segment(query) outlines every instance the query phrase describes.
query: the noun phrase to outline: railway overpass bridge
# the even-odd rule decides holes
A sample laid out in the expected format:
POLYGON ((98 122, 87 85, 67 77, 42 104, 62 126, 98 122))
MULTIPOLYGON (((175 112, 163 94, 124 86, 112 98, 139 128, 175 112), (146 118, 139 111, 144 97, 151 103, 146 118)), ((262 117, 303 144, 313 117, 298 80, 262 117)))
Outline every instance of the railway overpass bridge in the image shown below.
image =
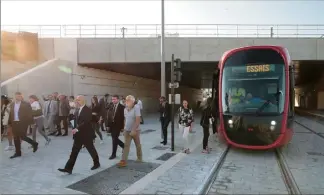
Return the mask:
MULTIPOLYGON (((102 95, 104 90, 120 94, 131 94, 138 93, 147 98, 146 102, 154 102, 152 96, 158 97, 160 89, 160 40, 158 25, 154 33, 146 31, 148 26, 134 25, 134 33, 130 27, 120 29, 115 25, 111 31, 105 31, 101 25, 86 25, 73 27, 61 25, 57 31, 51 31, 51 35, 46 34, 46 27, 41 27, 40 37, 38 41, 39 55, 42 60, 58 59, 68 61, 71 69, 71 93, 88 95, 95 94, 102 95), (142 88, 142 90, 133 90, 136 88, 142 88)), ((167 82, 170 78, 168 72, 172 53, 183 61, 184 72, 181 86, 187 86, 178 90, 189 100, 201 99, 202 95, 201 88, 210 88, 212 75, 222 54, 227 50, 233 48, 254 45, 279 45, 287 47, 296 65, 296 83, 299 87, 297 91, 301 94, 307 94, 320 100, 322 88, 324 60, 324 25, 300 27, 296 29, 296 25, 287 30, 281 26, 267 28, 263 25, 257 26, 255 32, 244 30, 241 25, 237 25, 233 30, 221 31, 222 25, 216 25, 218 33, 211 33, 211 29, 199 27, 200 31, 190 32, 179 29, 172 33, 167 34, 165 42, 167 82)), ((319 103, 311 106, 318 107, 319 103)), ((308 98, 310 102, 315 101, 308 98)), ((299 96, 297 101, 301 101, 299 96)))

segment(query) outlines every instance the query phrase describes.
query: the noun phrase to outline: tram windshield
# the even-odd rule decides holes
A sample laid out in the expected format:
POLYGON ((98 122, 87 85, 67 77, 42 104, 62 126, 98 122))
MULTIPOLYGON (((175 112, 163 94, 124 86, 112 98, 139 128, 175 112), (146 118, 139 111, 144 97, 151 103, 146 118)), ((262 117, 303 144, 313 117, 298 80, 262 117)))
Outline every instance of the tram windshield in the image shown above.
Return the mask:
POLYGON ((263 115, 278 115, 282 113, 284 109, 285 85, 285 68, 284 61, 280 54, 273 50, 264 49, 247 50, 238 52, 229 57, 224 64, 222 83, 222 101, 223 111, 226 113, 241 113, 263 115))

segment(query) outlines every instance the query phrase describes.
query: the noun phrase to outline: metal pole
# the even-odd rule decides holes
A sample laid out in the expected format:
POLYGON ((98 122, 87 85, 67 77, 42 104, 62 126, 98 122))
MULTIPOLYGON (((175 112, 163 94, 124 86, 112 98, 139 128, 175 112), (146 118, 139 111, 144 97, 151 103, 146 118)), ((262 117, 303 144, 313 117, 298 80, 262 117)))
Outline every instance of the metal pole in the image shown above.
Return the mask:
POLYGON ((166 98, 166 89, 165 68, 165 30, 164 25, 165 27, 164 12, 164 0, 161 0, 161 96, 165 96, 166 98))
POLYGON ((171 65, 171 151, 174 151, 174 114, 175 116, 174 110, 175 104, 174 91, 175 93, 174 84, 174 80, 175 82, 174 77, 174 54, 172 54, 171 65))

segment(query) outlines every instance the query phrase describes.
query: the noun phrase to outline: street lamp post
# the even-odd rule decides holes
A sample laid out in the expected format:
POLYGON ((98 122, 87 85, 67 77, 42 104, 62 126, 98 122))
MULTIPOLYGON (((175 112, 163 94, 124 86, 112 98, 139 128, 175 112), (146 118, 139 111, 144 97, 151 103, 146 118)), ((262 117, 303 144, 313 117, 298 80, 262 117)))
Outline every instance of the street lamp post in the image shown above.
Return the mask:
POLYGON ((161 0, 161 96, 165 96, 166 98, 166 89, 165 68, 165 30, 164 25, 165 27, 164 14, 164 0, 161 0))

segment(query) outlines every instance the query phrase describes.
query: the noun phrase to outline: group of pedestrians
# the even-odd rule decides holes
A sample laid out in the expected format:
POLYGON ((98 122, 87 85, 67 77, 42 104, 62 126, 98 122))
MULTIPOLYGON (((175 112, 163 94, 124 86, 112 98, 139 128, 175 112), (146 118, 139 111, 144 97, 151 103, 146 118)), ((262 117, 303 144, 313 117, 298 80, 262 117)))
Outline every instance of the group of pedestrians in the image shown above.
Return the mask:
MULTIPOLYGON (((194 113, 187 100, 183 100, 182 104, 179 108, 178 113, 178 129, 181 136, 183 143, 183 150, 182 148, 183 153, 190 154, 191 137, 194 121, 194 113)), ((203 144, 202 153, 210 153, 211 149, 208 145, 208 140, 210 136, 209 130, 211 125, 212 127, 213 133, 216 137, 217 130, 216 132, 217 114, 217 108, 213 105, 212 98, 208 98, 205 104, 202 108, 202 113, 200 121, 200 125, 202 126, 203 130, 203 144)), ((160 108, 159 108, 161 128, 161 137, 162 141, 160 143, 163 145, 167 145, 168 131, 168 126, 172 118, 171 113, 171 108, 169 104, 164 96, 159 98, 160 104, 160 108)))
POLYGON ((74 141, 71 154, 68 161, 63 169, 59 169, 60 172, 72 173, 73 168, 79 152, 82 148, 86 148, 92 157, 94 164, 91 171, 100 167, 99 157, 94 145, 94 141, 97 133, 102 142, 103 136, 99 129, 102 124, 111 135, 112 141, 112 151, 109 160, 116 159, 117 149, 119 145, 123 150, 122 160, 117 164, 122 167, 127 166, 127 160, 130 148, 131 141, 134 140, 136 147, 137 157, 137 161, 142 161, 142 152, 140 140, 140 125, 143 121, 141 113, 142 104, 138 104, 138 100, 136 101, 134 96, 129 95, 125 98, 120 100, 118 95, 113 95, 109 101, 109 94, 107 94, 99 102, 97 96, 93 96, 91 100, 91 106, 88 107, 84 96, 70 97, 70 103, 65 96, 54 93, 48 96, 45 101, 43 108, 36 95, 29 96, 29 102, 25 101, 21 92, 16 92, 14 100, 11 103, 8 97, 2 95, 1 102, 2 107, 1 120, 1 134, 7 133, 9 144, 12 148, 12 141, 14 142, 15 152, 10 158, 16 158, 22 156, 21 147, 21 142, 25 141, 30 144, 35 153, 38 149, 38 142, 36 142, 36 130, 46 139, 46 146, 51 141, 46 132, 47 128, 49 131, 48 135, 64 136, 68 135, 68 126, 70 122, 72 129, 73 139, 74 141), (32 139, 27 136, 28 127, 32 127, 32 139), (119 139, 120 132, 124 132, 124 142, 119 139), (63 122, 64 132, 57 125, 61 126, 63 122), (57 102, 55 97, 60 98, 57 102))
MULTIPOLYGON (((46 139, 47 146, 51 141, 46 132, 46 128, 49 132, 48 135, 64 136, 68 136, 68 127, 71 126, 74 141, 71 154, 64 168, 58 169, 59 171, 71 174, 78 155, 82 148, 86 148, 90 154, 93 160, 93 166, 91 170, 97 169, 100 165, 99 157, 93 142, 98 134, 102 144, 103 138, 100 128, 110 133, 112 140, 112 148, 109 160, 116 159, 118 146, 123 150, 122 154, 122 158, 118 165, 122 167, 127 166, 127 160, 132 139, 136 145, 137 161, 142 161, 142 151, 140 137, 140 124, 144 123, 141 112, 143 105, 141 101, 130 95, 125 98, 120 99, 118 95, 111 96, 107 94, 99 100, 97 96, 91 97, 91 106, 88 107, 84 96, 77 96, 75 100, 71 95, 68 100, 66 96, 55 93, 48 95, 43 107, 35 95, 29 96, 29 102, 24 101, 23 96, 20 92, 16 92, 14 101, 10 103, 10 99, 2 95, 2 121, 1 125, 2 133, 7 125, 9 146, 12 147, 12 136, 15 148, 15 152, 10 158, 21 157, 21 141, 27 141, 35 153, 38 149, 38 143, 36 140, 36 132, 38 132, 46 139), (30 126, 32 130, 32 139, 27 136, 27 130, 30 126), (124 135, 124 142, 118 138, 123 131, 124 135), (64 133, 61 129, 61 122, 63 125, 64 133), (7 123, 3 123, 7 119, 7 123)), ((190 135, 192 132, 194 120, 194 113, 187 100, 183 100, 182 104, 178 111, 178 127, 183 143, 183 153, 190 154, 190 135)), ((209 153, 211 149, 208 146, 209 130, 211 124, 213 129, 213 133, 216 134, 216 115, 217 113, 212 104, 212 100, 210 97, 203 108, 200 123, 203 129, 203 144, 202 153, 209 153)), ((168 131, 168 126, 171 119, 171 108, 165 97, 160 97, 160 116, 162 145, 167 145, 168 131)))

